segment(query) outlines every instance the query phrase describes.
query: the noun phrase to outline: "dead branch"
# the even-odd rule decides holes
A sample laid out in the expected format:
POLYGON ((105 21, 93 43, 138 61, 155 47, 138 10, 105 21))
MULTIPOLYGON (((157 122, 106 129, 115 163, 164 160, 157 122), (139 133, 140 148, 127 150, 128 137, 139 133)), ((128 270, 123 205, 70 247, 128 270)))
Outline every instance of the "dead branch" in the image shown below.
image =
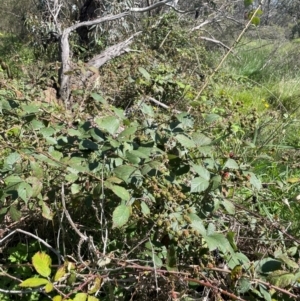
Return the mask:
POLYGON ((85 26, 90 26, 98 24, 109 21, 111 21, 126 17, 133 13, 141 13, 149 11, 161 6, 165 5, 172 0, 163 0, 145 8, 131 8, 127 11, 116 15, 107 16, 90 21, 83 22, 75 24, 69 27, 64 30, 61 36, 60 43, 60 51, 61 67, 59 71, 60 93, 59 93, 61 98, 64 102, 67 107, 70 95, 70 88, 69 88, 71 68, 70 53, 69 37, 70 33, 79 28, 85 26))

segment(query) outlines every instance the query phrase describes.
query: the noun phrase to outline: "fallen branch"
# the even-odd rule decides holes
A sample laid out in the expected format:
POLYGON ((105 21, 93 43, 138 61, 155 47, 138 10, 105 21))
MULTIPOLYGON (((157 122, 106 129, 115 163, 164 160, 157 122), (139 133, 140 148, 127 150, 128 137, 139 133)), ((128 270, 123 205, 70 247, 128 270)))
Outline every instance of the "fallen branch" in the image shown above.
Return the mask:
POLYGON ((128 16, 132 13, 141 13, 146 12, 159 7, 162 6, 173 0, 163 0, 145 8, 132 8, 122 13, 115 15, 107 16, 90 21, 83 22, 75 24, 65 29, 62 34, 60 40, 60 53, 61 67, 59 71, 59 79, 60 89, 59 93, 61 98, 67 107, 70 95, 70 86, 69 88, 70 80, 70 75, 72 72, 72 68, 70 58, 70 52, 69 37, 70 33, 81 27, 96 25, 104 22, 111 21, 123 18, 128 16))

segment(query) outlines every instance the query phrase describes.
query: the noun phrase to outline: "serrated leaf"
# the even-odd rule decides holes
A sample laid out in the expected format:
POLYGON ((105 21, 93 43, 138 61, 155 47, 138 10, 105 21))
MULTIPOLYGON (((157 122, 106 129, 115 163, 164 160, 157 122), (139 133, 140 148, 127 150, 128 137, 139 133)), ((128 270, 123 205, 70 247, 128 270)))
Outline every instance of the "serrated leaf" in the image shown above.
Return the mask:
POLYGON ((143 103, 140 108, 143 114, 144 113, 146 115, 151 116, 149 117, 154 117, 155 115, 154 110, 153 112, 153 107, 144 103, 143 103))
POLYGON ((228 158, 224 166, 225 168, 234 169, 239 169, 239 166, 237 162, 233 159, 229 158, 229 160, 228 158))
POLYGON ((101 118, 96 118, 95 121, 101 130, 104 130, 108 132, 109 134, 114 135, 118 130, 120 126, 120 121, 117 117, 113 116, 109 116, 101 118))
POLYGON ((205 234, 206 236, 206 230, 202 222, 203 221, 195 220, 189 225, 193 228, 193 229, 199 231, 200 235, 204 236, 205 234))
POLYGON ((28 183, 24 182, 20 183, 20 184, 17 189, 18 195, 26 204, 32 195, 32 188, 28 183))
POLYGON ((45 292, 48 293, 52 291, 53 291, 54 286, 53 285, 51 282, 48 282, 44 288, 45 292))
POLYGON ((227 263, 229 268, 232 269, 236 266, 239 265, 248 264, 250 261, 243 253, 237 252, 234 253, 232 247, 231 249, 231 245, 229 249, 229 250, 231 254, 229 259, 227 263))
POLYGON ((88 297, 87 293, 77 293, 73 299, 73 301, 86 301, 87 299, 87 295, 88 297))
POLYGON ((66 273, 65 268, 66 267, 62 266, 56 271, 55 277, 54 275, 54 280, 55 282, 59 281, 62 277, 64 277, 66 273))
POLYGON ((280 260, 284 263, 289 267, 294 269, 298 269, 299 267, 298 263, 297 263, 289 258, 286 254, 283 254, 279 256, 276 258, 280 260))
POLYGON ((124 188, 120 186, 111 184, 110 182, 105 182, 104 185, 120 198, 123 200, 128 201, 130 200, 130 195, 128 191, 124 188))
POLYGON ((15 153, 12 153, 6 158, 4 162, 9 165, 12 165, 18 162, 21 158, 21 157, 18 153, 14 152, 15 153))
POLYGON ((207 169, 200 165, 192 165, 192 167, 198 175, 208 181, 210 180, 210 173, 207 169))
POLYGON ((44 175, 44 171, 43 169, 37 162, 33 161, 32 162, 31 160, 30 165, 32 172, 32 176, 34 176, 41 180, 41 178, 42 180, 44 175))
POLYGON ((293 273, 289 273, 285 271, 281 270, 277 270, 268 275, 267 279, 272 285, 277 286, 281 288, 284 288, 290 285, 295 281, 295 277, 293 273))
POLYGON ((245 278, 240 278, 237 283, 237 292, 238 290, 239 294, 243 294, 250 290, 251 286, 251 283, 249 279, 245 278))
POLYGON ((51 257, 44 252, 36 252, 32 258, 32 263, 34 267, 39 274, 44 277, 49 277, 51 273, 51 257))
POLYGON ((184 112, 182 113, 181 113, 177 115, 176 116, 176 117, 179 122, 181 122, 182 125, 186 127, 191 127, 189 128, 193 127, 194 123, 194 121, 193 117, 189 114, 185 112, 184 112))
POLYGON ((80 192, 81 188, 81 185, 77 184, 74 184, 74 182, 71 186, 71 192, 72 194, 76 194, 80 192))
POLYGON ((209 181, 201 177, 196 177, 191 181, 191 185, 190 192, 195 193, 197 193, 205 191, 209 186, 209 181))
POLYGON ((80 177, 76 174, 74 173, 70 174, 68 174, 65 176, 65 180, 70 183, 72 183, 76 181, 78 181, 76 180, 80 177))
POLYGON ((230 245, 228 241, 223 234, 217 233, 214 234, 209 236, 206 236, 208 235, 203 236, 204 240, 205 240, 210 251, 213 251, 218 248, 220 250, 224 251, 224 252, 229 250, 230 245))
POLYGON ((127 223, 129 219, 131 212, 131 208, 130 206, 122 205, 118 205, 120 206, 116 207, 113 213, 113 227, 121 227, 127 223))
POLYGON ((129 127, 128 127, 124 130, 118 135, 118 140, 123 141, 121 140, 126 139, 133 135, 134 135, 137 130, 137 127, 135 126, 131 126, 129 127))
POLYGON ((121 165, 114 169, 114 172, 117 177, 125 181, 126 183, 136 172, 140 173, 139 172, 135 167, 127 165, 121 165))
POLYGON ((14 221, 19 221, 22 215, 22 214, 13 204, 11 207, 10 205, 9 212, 9 213, 11 217, 14 221))
POLYGON ((176 136, 176 140, 183 146, 187 148, 192 148, 196 147, 196 146, 195 142, 186 136, 181 134, 177 135, 176 136))
POLYGON ((196 146, 207 146, 211 144, 212 140, 203 134, 204 133, 199 132, 195 132, 192 134, 192 138, 193 140, 196 144, 196 146))
POLYGON ((221 203, 224 207, 227 212, 232 215, 236 214, 235 213, 235 207, 233 203, 225 199, 223 199, 221 203))
POLYGON ((207 228, 206 235, 209 236, 215 233, 215 225, 213 223, 209 223, 208 227, 207 228))
POLYGON ((23 108, 24 112, 29 113, 37 113, 39 110, 40 109, 39 106, 31 104, 29 105, 22 105, 22 110, 23 108))
POLYGON ((144 216, 146 217, 150 215, 150 210, 147 204, 143 201, 141 203, 141 210, 144 216))
POLYGON ((34 177, 28 177, 26 180, 27 183, 31 184, 32 189, 32 193, 31 197, 37 197, 42 190, 43 186, 41 181, 38 178, 34 177))
POLYGON ((249 180, 251 185, 258 190, 260 190, 262 188, 262 184, 260 180, 258 179, 254 173, 250 172, 246 173, 250 176, 250 180, 249 180))
POLYGON ((138 70, 143 76, 146 80, 150 80, 151 78, 150 74, 142 67, 139 67, 138 70))
POLYGON ((264 286, 265 285, 259 284, 259 290, 263 297, 266 301, 272 301, 271 294, 269 293, 269 289, 264 286))
POLYGON ((49 281, 47 279, 43 278, 29 278, 25 280, 18 285, 21 287, 37 287, 45 285, 49 283, 49 281))
POLYGON ((210 124, 211 123, 215 122, 216 121, 221 118, 220 115, 216 114, 212 114, 214 113, 210 114, 207 114, 205 117, 205 122, 210 124))

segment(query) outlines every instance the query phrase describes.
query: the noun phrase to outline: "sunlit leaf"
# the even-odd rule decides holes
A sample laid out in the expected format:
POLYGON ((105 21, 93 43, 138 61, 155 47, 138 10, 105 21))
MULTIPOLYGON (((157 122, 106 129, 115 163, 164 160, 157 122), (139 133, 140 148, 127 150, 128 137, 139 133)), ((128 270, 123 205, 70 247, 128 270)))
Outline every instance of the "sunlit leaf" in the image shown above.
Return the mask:
POLYGON ((24 287, 37 287, 45 285, 49 283, 49 281, 47 279, 43 278, 29 278, 25 280, 20 283, 19 286, 24 287))
POLYGON ((197 193, 205 191, 209 186, 209 181, 201 177, 196 177, 191 181, 191 185, 190 192, 195 193, 197 193))
POLYGON ((113 213, 113 227, 121 227, 127 223, 129 219, 131 212, 131 208, 130 206, 122 205, 118 205, 120 206, 116 207, 113 213))
POLYGON ((120 126, 120 119, 114 116, 106 116, 108 117, 96 118, 95 121, 101 130, 104 130, 108 132, 109 134, 114 135, 118 130, 120 126))
POLYGON ((49 277, 51 273, 51 257, 45 253, 43 252, 37 252, 32 258, 32 263, 34 267, 39 274, 44 277, 49 277))

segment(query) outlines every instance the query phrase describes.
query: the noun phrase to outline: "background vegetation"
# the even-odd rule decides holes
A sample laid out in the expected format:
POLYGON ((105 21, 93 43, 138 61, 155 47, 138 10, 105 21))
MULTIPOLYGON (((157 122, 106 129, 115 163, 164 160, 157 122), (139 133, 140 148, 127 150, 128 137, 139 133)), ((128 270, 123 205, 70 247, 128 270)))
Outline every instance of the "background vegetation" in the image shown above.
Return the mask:
MULTIPOLYGON (((299 181, 299 88, 298 28, 297 1, 264 1, 261 6, 254 1, 207 1, 173 1, 174 9, 166 6, 89 28, 87 41, 82 41, 75 31, 70 38, 72 65, 71 100, 68 106, 59 98, 59 40, 61 32, 79 19, 81 2, 48 1, 34 2, 9 0, 0 14, 0 52, 1 56, 0 89, 0 141, 0 300, 243 300, 296 300, 300 298, 299 288, 300 200, 299 181), (110 60, 98 70, 87 66, 89 60, 109 47, 126 39, 139 31, 126 53, 110 60), (83 86, 79 76, 87 70, 92 71, 92 77, 83 86), (60 15, 52 16, 60 3, 60 15)), ((100 8, 101 14, 116 14, 136 5, 130 1, 103 1, 100 8)), ((156 1, 140 1, 140 7, 151 5, 156 1)))

